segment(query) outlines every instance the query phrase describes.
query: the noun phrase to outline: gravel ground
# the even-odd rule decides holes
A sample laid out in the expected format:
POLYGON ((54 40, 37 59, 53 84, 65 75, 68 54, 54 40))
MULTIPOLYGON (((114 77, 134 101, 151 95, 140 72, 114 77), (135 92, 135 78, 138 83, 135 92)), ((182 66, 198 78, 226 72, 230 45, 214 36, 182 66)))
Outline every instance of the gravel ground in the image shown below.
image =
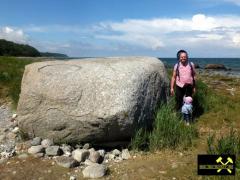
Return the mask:
POLYGON ((0 127, 1 129, 6 128, 8 128, 11 124, 11 120, 10 122, 13 113, 10 108, 9 105, 1 105, 0 108, 0 127))

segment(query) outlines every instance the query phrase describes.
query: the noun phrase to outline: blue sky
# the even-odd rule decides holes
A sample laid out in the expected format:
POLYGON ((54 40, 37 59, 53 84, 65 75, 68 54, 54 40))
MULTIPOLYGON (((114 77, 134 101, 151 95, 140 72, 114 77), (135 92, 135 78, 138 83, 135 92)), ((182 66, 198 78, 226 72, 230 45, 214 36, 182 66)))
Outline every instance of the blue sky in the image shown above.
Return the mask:
POLYGON ((180 49, 186 49, 189 53, 191 57, 240 57, 240 0, 167 0, 169 1, 152 0, 46 0, 36 1, 32 0, 0 0, 0 38, 9 40, 20 43, 29 44, 41 51, 46 51, 64 53, 70 56, 144 56, 171 57, 175 57, 176 51, 180 49))

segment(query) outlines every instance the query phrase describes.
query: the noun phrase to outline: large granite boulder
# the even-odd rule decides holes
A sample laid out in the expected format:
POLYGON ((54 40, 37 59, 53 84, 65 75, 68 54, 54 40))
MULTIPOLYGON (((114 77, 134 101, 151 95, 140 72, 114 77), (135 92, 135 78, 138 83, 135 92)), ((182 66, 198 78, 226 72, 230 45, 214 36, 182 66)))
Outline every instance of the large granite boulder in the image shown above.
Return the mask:
POLYGON ((26 66, 22 82, 20 98, 17 109, 19 126, 22 131, 26 133, 31 137, 51 138, 56 142, 65 142, 69 143, 82 142, 91 142, 96 143, 105 142, 124 141, 129 139, 133 134, 135 128, 141 126, 150 127, 153 120, 154 111, 161 101, 165 101, 167 97, 169 84, 165 68, 162 62, 156 58, 148 57, 114 57, 110 58, 96 58, 82 59, 67 61, 53 61, 34 63, 26 66))

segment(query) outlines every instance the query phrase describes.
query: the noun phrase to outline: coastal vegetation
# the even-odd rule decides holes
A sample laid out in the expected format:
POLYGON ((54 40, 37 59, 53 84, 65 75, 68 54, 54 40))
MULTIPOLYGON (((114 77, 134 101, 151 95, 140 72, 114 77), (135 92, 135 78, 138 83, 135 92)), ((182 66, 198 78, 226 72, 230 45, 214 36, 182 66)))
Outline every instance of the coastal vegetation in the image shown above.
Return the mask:
POLYGON ((21 84, 21 80, 24 72, 25 65, 35 62, 37 62, 36 61, 29 59, 18 59, 15 57, 6 57, 0 56, 0 99, 8 99, 9 102, 11 100, 13 104, 13 106, 15 109, 19 98, 21 84))
MULTIPOLYGON (((202 74, 198 79, 197 84, 197 92, 194 97, 194 112, 195 120, 192 125, 186 126, 181 120, 180 114, 176 113, 174 109, 174 100, 172 97, 167 104, 163 104, 157 109, 152 131, 148 131, 144 129, 138 130, 132 140, 131 144, 131 148, 139 153, 143 150, 147 155, 147 159, 145 155, 139 158, 136 166, 133 161, 128 163, 129 169, 138 167, 143 162, 145 167, 149 166, 156 163, 156 158, 163 162, 164 158, 164 168, 168 168, 164 177, 170 178, 172 173, 172 167, 173 161, 192 165, 190 166, 179 166, 175 172, 175 177, 185 177, 185 179, 195 179, 197 174, 196 169, 196 160, 198 154, 234 154, 239 157, 240 153, 240 136, 239 132, 240 126, 240 116, 239 112, 240 106, 240 79, 216 75, 211 76, 202 74), (161 154, 156 153, 161 152, 161 154)), ((6 99, 11 100, 16 107, 19 97, 21 81, 25 65, 35 62, 35 60, 26 58, 19 59, 15 57, 0 57, 0 99, 6 99)), ((237 160, 237 173, 236 178, 239 178, 238 170, 240 166, 239 158, 237 160)), ((115 174, 114 165, 110 173, 115 174)), ((159 168, 161 163, 155 165, 159 168)), ((117 166, 121 169, 121 164, 117 166)), ((126 171, 121 172, 126 174, 126 171)))
MULTIPOLYGON (((239 112, 240 104, 239 78, 216 75, 206 75, 202 74, 197 81, 197 92, 194 97, 194 110, 195 122, 190 126, 186 126, 182 123, 181 118, 173 109, 174 105, 172 101, 160 107, 157 111, 155 118, 154 127, 153 131, 149 132, 145 130, 139 129, 132 140, 131 145, 132 148, 139 151, 144 150, 153 150, 153 152, 168 152, 169 150, 179 152, 183 152, 190 153, 188 157, 185 157, 184 162, 187 158, 192 163, 198 163, 194 160, 198 154, 232 154, 236 155, 236 163, 237 177, 239 177, 240 162, 239 158, 240 152, 240 131, 239 133, 240 125, 240 116, 239 112)), ((189 168, 188 177, 196 177, 196 168, 189 168)), ((182 172, 177 173, 180 176, 184 176, 185 171, 182 168, 182 172)), ((214 179, 214 177, 209 177, 209 179, 214 179)), ((179 160, 176 156, 175 158, 179 160)))
POLYGON ((198 134, 197 130, 195 126, 186 126, 182 120, 180 114, 175 112, 173 98, 166 104, 162 104, 157 111, 154 122, 152 131, 148 131, 144 129, 137 130, 136 134, 132 139, 130 147, 135 150, 148 150, 153 151, 161 150, 167 148, 174 149, 178 148, 185 149, 193 145, 193 140, 197 138, 198 134))
POLYGON ((0 56, 13 56, 30 57, 57 57, 64 58, 68 57, 67 55, 59 53, 44 52, 40 52, 35 48, 29 45, 25 44, 20 44, 9 41, 2 39, 0 39, 0 56))
MULTIPOLYGON (((229 133, 224 136, 222 134, 220 138, 216 138, 214 133, 207 138, 208 151, 207 149, 208 154, 217 154, 236 155, 236 157, 238 157, 239 157, 240 153, 240 136, 235 129, 234 131, 232 127, 229 131, 229 133)), ((239 170, 240 168, 240 160, 237 158, 236 161, 236 165, 239 170)))
MULTIPOLYGON (((146 130, 141 129, 137 131, 131 142, 131 147, 136 150, 149 150, 154 151, 163 149, 168 148, 172 149, 181 148, 186 149, 194 144, 194 139, 198 138, 198 133, 195 123, 190 126, 186 126, 182 120, 181 114, 175 111, 175 100, 173 97, 165 104, 163 104, 157 109, 153 126, 153 129, 150 133, 146 130)), ((193 99, 194 99, 193 106, 194 104, 194 114, 195 118, 200 115, 209 110, 209 105, 208 98, 213 95, 207 90, 207 86, 201 81, 197 81, 196 85, 198 90, 193 99)))
POLYGON ((64 54, 58 53, 44 52, 40 52, 41 56, 44 57, 50 57, 63 58, 67 58, 68 56, 64 54))
POLYGON ((30 57, 34 57, 41 56, 39 51, 35 48, 31 46, 22 44, 18 44, 13 42, 2 39, 0 39, 0 56, 19 56, 30 57))

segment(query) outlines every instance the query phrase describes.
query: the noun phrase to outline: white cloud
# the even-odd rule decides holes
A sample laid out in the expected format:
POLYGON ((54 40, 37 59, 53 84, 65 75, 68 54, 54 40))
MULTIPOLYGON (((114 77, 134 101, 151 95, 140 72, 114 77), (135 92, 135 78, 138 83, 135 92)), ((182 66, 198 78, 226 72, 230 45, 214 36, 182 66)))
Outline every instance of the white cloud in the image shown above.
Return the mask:
POLYGON ((219 41, 223 39, 224 37, 224 36, 216 34, 196 34, 198 35, 191 36, 191 35, 187 37, 186 36, 184 37, 178 38, 178 41, 181 42, 190 43, 187 45, 191 46, 195 44, 201 44, 199 43, 205 44, 203 43, 212 42, 210 43, 209 44, 213 43, 213 41, 219 41))
POLYGON ((141 46, 148 49, 157 50, 164 46, 163 42, 162 42, 156 37, 147 35, 143 36, 138 34, 133 35, 135 34, 128 35, 130 34, 126 34, 124 35, 113 35, 109 36, 105 35, 97 35, 96 38, 99 38, 108 40, 112 40, 120 42, 124 42, 130 44, 130 45, 141 46))
MULTIPOLYGON (((79 34, 90 33, 94 32, 96 27, 92 26, 91 28, 84 27, 80 25, 65 25, 57 24, 47 25, 43 25, 39 26, 31 24, 32 25, 25 26, 21 28, 24 29, 25 32, 38 33, 74 33, 79 34)), ((96 30, 99 31, 99 29, 96 30)))
POLYGON ((0 30, 0 39, 4 39, 15 42, 20 43, 26 43, 28 42, 28 38, 26 34, 25 35, 22 29, 19 29, 6 26, 5 27, 1 27, 0 30))
MULTIPOLYGON (((94 46, 99 46, 97 45, 101 40, 102 45, 106 47, 105 44, 113 44, 112 49, 116 48, 118 46, 127 46, 143 48, 150 50, 158 50, 164 48, 180 46, 183 44, 193 46, 197 43, 203 43, 208 42, 210 45, 217 42, 222 43, 226 46, 237 47, 235 34, 240 31, 240 16, 224 15, 226 16, 208 16, 204 14, 196 14, 191 17, 185 18, 156 18, 147 20, 141 19, 126 19, 122 21, 108 22, 101 22, 87 27, 83 27, 79 25, 50 25, 42 26, 30 25, 23 28, 25 32, 44 33, 65 33, 72 36, 76 34, 76 40, 88 42, 94 46)), ((68 43, 64 43, 66 48, 73 48, 68 43)))
POLYGON ((195 30, 204 31, 210 31, 218 26, 217 22, 218 24, 217 19, 216 19, 212 17, 207 17, 203 14, 197 14, 192 17, 193 18, 188 19, 172 18, 160 18, 149 20, 143 20, 131 19, 125 20, 122 22, 103 22, 99 25, 106 29, 108 29, 114 31, 130 33, 143 33, 147 32, 149 34, 170 33, 168 32, 182 31, 186 32, 195 30))
POLYGON ((222 43, 226 46, 233 47, 238 44, 238 37, 235 33, 240 32, 240 16, 207 16, 203 14, 197 14, 189 18, 158 18, 147 20, 128 19, 121 22, 102 22, 99 24, 101 31, 94 37, 101 39, 118 42, 125 42, 125 43, 150 49, 155 50, 161 49, 163 47, 180 46, 178 45, 189 43, 191 43, 187 45, 193 45, 197 43, 209 43, 209 45, 218 43, 222 43))
POLYGON ((224 1, 236 4, 236 5, 240 6, 240 0, 224 0, 224 1))
POLYGON ((223 39, 223 36, 222 35, 214 34, 199 34, 198 36, 201 38, 208 40, 219 40, 223 39))
POLYGON ((12 41, 22 43, 28 43, 41 51, 48 51, 64 53, 71 55, 83 54, 87 56, 95 53, 93 52, 112 52, 120 54, 126 51, 131 55, 131 50, 138 52, 151 51, 160 52, 165 50, 182 48, 191 49, 191 50, 195 48, 196 52, 202 49, 211 49, 215 51, 222 51, 225 47, 225 52, 229 49, 234 49, 237 53, 240 46, 240 15, 231 15, 211 16, 203 14, 197 14, 186 18, 165 18, 143 19, 126 19, 122 21, 109 22, 100 22, 100 23, 83 27, 79 25, 51 25, 41 26, 31 25, 24 27, 0 27, 0 38, 6 39, 12 41), (42 33, 44 33, 44 39, 40 39, 42 33))
POLYGON ((206 17, 206 16, 202 14, 198 14, 193 16, 191 21, 190 24, 190 29, 193 30, 206 31, 210 31, 218 26, 218 25, 215 18, 211 17, 206 17))
POLYGON ((196 2, 194 3, 202 3, 202 4, 206 6, 204 7, 210 7, 208 6, 213 7, 217 6, 215 5, 221 5, 219 4, 223 5, 226 5, 227 2, 227 4, 231 4, 235 5, 240 6, 240 0, 204 0, 198 1, 200 0, 195 0, 196 2))
POLYGON ((239 34, 235 34, 232 39, 233 43, 237 46, 240 47, 240 32, 239 34))

